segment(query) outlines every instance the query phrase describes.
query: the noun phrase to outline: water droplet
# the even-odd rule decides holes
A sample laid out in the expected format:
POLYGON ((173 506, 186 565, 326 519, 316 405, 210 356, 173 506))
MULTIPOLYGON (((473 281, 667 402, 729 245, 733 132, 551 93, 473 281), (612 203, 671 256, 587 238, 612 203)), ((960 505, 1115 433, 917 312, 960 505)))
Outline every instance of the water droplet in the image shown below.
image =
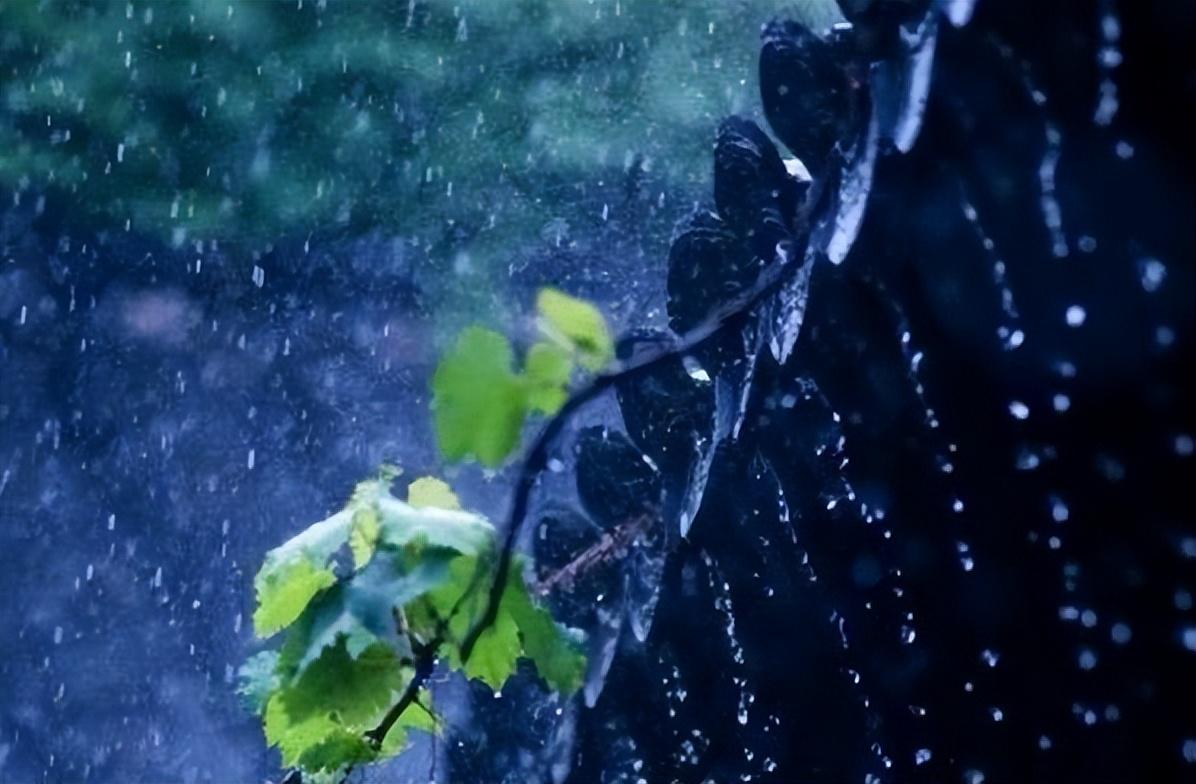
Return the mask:
POLYGON ((1144 290, 1149 293, 1155 292, 1161 287, 1165 280, 1167 272, 1165 265, 1159 260, 1154 258, 1143 258, 1138 261, 1138 267, 1141 285, 1144 290))

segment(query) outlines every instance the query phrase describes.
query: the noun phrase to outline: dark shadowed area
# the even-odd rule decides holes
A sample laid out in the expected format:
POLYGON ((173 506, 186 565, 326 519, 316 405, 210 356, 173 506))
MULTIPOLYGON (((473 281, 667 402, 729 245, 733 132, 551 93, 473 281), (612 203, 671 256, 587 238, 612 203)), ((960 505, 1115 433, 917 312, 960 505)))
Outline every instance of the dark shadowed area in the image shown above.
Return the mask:
POLYGON ((794 265, 776 292, 692 352, 615 384, 566 423, 520 537, 542 580, 604 536, 634 536, 632 549, 547 598, 556 619, 588 633, 586 685, 571 699, 548 693, 527 666, 501 692, 438 672, 431 683, 451 727, 390 766, 353 772, 363 782, 811 782, 817 784, 1190 781, 1196 777, 1196 412, 1192 373, 1196 319, 1196 7, 1183 0, 987 0, 938 2, 864 0, 812 2, 476 2, 152 4, 0 2, 0 629, 0 782, 260 782, 286 776, 236 691, 236 669, 253 651, 253 578, 265 552, 342 505, 355 483, 385 463, 449 479, 466 506, 501 521, 517 467, 445 466, 435 448, 428 388, 437 358, 461 325, 485 322, 525 345, 536 288, 548 284, 594 301, 610 319, 625 363, 687 331, 766 276, 775 258, 794 265))

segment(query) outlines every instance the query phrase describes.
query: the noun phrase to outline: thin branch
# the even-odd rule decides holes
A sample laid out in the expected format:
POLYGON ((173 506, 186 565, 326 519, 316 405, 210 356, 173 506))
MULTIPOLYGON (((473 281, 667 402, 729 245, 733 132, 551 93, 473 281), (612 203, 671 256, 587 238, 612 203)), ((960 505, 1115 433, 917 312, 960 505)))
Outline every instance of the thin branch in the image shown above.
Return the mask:
POLYGON ((396 703, 392 705, 378 725, 364 734, 366 738, 374 748, 379 748, 387 734, 403 713, 412 703, 417 703, 419 691, 432 672, 437 650, 444 641, 444 630, 443 626, 432 639, 420 648, 415 663, 415 672, 396 703))
POLYGON ((550 448, 574 414, 598 396, 622 382, 630 380, 669 361, 683 358, 732 325, 737 326, 769 297, 776 293, 790 276, 803 266, 805 255, 778 254, 778 260, 764 269, 754 285, 731 300, 696 327, 666 345, 625 362, 616 362, 611 369, 598 375, 572 395, 540 431, 531 445, 521 465, 507 522, 506 532, 494 577, 491 583, 485 611, 466 634, 461 646, 461 660, 467 661, 482 633, 494 623, 513 559, 515 547, 530 505, 531 494, 548 462, 550 448))
MULTIPOLYGON (((485 611, 470 628, 460 646, 461 663, 467 662, 482 633, 495 622, 502 596, 511 568, 515 547, 530 505, 530 499, 540 474, 547 466, 550 448, 574 414, 605 391, 669 361, 682 358, 731 326, 736 326, 779 289, 805 262, 805 255, 780 255, 779 260, 764 270, 753 287, 742 292, 693 329, 657 349, 625 362, 617 362, 607 371, 598 375, 570 397, 540 431, 530 446, 520 467, 503 542, 494 575, 489 587, 485 611)), ((431 673, 438 648, 446 641, 442 628, 417 654, 415 673, 397 701, 375 728, 366 733, 367 739, 377 747, 405 710, 416 701, 419 690, 431 673)))
POLYGON ((534 588, 535 592, 543 597, 556 587, 571 587, 578 577, 598 565, 614 557, 621 557, 640 535, 657 519, 657 515, 645 513, 625 521, 616 527, 613 532, 604 533, 598 542, 577 554, 570 562, 537 583, 534 588))
MULTIPOLYGON (((749 316, 782 288, 784 284, 810 261, 805 252, 788 252, 779 248, 774 262, 765 268, 752 286, 724 303, 693 329, 652 350, 623 362, 617 361, 570 396, 540 430, 530 445, 520 466, 496 567, 488 589, 485 610, 469 629, 460 645, 460 660, 462 664, 468 661, 480 637, 495 621, 511 568, 517 543, 530 507, 531 495, 548 464, 550 449, 574 415, 606 391, 670 361, 681 359, 728 329, 741 327, 749 316)), ((405 710, 417 701, 419 691, 432 672, 439 647, 446 641, 447 622, 438 629, 437 634, 417 652, 413 677, 400 696, 376 727, 364 733, 370 743, 377 748, 405 710)), ((634 540, 642 524, 638 518, 622 532, 618 531, 581 554, 563 570, 571 573, 553 575, 562 581, 634 540)), ((821 208, 824 195, 821 188, 814 187, 795 217, 797 230, 806 236, 810 213, 821 208)))

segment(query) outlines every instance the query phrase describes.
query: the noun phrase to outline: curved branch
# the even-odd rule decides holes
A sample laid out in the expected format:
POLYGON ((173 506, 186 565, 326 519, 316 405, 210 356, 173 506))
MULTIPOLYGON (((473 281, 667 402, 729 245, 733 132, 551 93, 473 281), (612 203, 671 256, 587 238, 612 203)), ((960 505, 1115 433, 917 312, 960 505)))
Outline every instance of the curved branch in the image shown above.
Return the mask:
MULTIPOLYGON (((485 610, 470 628, 460 645, 460 658, 463 663, 468 660, 482 633, 495 622, 523 523, 529 511, 531 495, 542 471, 546 469, 551 447, 568 422, 581 408, 621 382, 631 379, 671 360, 682 358, 732 326, 737 326, 808 262, 804 255, 797 257, 778 254, 778 259, 764 270, 753 286, 734 297, 697 326, 669 343, 629 361, 616 363, 573 394, 541 429, 531 444, 521 464, 494 575, 489 586, 485 610)), ((431 674, 438 649, 445 641, 443 629, 417 653, 414 675, 398 699, 375 728, 366 733, 367 740, 377 748, 405 710, 416 702, 419 690, 431 674)))
POLYGON ((733 325, 737 326, 770 296, 778 291, 785 281, 806 263, 804 255, 794 258, 779 252, 777 260, 764 270, 754 285, 726 303, 701 323, 670 343, 626 362, 616 362, 612 368, 598 375, 572 395, 540 431, 530 446, 520 468, 497 566, 490 588, 485 611, 466 634, 461 646, 461 661, 467 660, 482 633, 494 623, 513 558, 516 544, 529 508, 531 495, 541 473, 547 466, 550 448, 574 414, 601 394, 617 385, 672 360, 684 357, 733 325))
POLYGON ((580 576, 613 558, 622 557, 639 536, 646 531, 657 518, 658 513, 645 513, 621 522, 612 532, 603 533, 598 542, 575 555, 569 562, 534 585, 535 593, 543 596, 560 586, 571 587, 580 576))

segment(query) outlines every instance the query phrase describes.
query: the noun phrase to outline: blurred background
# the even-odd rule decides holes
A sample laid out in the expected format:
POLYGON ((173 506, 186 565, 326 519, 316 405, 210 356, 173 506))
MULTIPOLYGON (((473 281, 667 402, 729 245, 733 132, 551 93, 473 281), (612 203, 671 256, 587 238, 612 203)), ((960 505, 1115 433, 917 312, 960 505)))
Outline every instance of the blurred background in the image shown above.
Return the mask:
MULTIPOLYGON (((0 0, 0 734, 0 781, 277 781, 277 761, 234 693, 234 670, 251 648, 251 579, 265 551, 341 505, 352 484, 389 460, 415 475, 441 473, 431 433, 427 384, 438 353, 459 327, 477 321, 520 336, 536 287, 548 283, 599 302, 617 330, 665 324, 666 254, 677 223, 710 199, 713 132, 728 113, 762 119, 757 76, 761 24, 781 13, 819 28, 841 18, 835 0, 396 0, 392 2, 109 2, 0 0)), ((927 393, 961 450, 963 493, 980 510, 969 541, 1001 567, 981 592, 966 594, 925 554, 942 543, 958 562, 955 530, 929 510, 949 493, 901 476, 901 458, 939 455, 910 422, 898 424, 885 363, 833 334, 875 335, 840 324, 859 302, 826 282, 823 310, 814 309, 799 352, 864 369, 867 383, 827 380, 865 452, 858 478, 877 499, 909 498, 903 565, 916 595, 970 597, 966 613, 926 612, 948 629, 966 614, 999 636, 1019 627, 1009 678, 987 687, 1015 702, 1008 735, 982 736, 987 750, 948 770, 915 762, 923 740, 894 731, 902 782, 990 770, 988 781, 1116 781, 1156 765, 1162 781, 1195 773, 1196 539, 1189 495, 1195 425, 1190 397, 1195 247, 1196 13, 1188 2, 981 0, 969 27, 944 33, 935 73, 935 116, 912 156, 882 161, 864 235, 846 266, 879 268, 891 300, 905 307, 926 357, 927 393), (1071 746, 1059 763, 1036 763, 1045 729, 1029 720, 1040 707, 1071 746), (986 243, 963 217, 965 200, 985 216, 986 243), (1043 222, 1046 175, 1063 220, 1043 222), (1015 318, 1001 305, 1003 285, 1017 294, 1015 318), (1082 533, 1051 542, 1067 518, 1082 533), (1007 352, 1014 329, 1027 340, 1024 352, 1007 352)), ((504 508, 505 478, 465 466, 447 471, 468 505, 495 516, 504 508)), ((955 658, 928 656, 918 662, 955 689, 955 658)), ((933 729, 944 738, 971 724, 948 712, 933 729)), ((970 667, 989 645, 987 632, 966 636, 970 667)), ((776 633, 796 647, 808 636, 798 628, 776 633)), ((892 660, 877 646, 868 667, 892 660)))
MULTIPOLYGON (((0 2, 0 563, 0 781, 255 781, 273 767, 257 726, 233 693, 233 674, 251 639, 251 579, 265 551, 341 504, 352 485, 387 459, 418 473, 437 469, 426 386, 439 349, 463 325, 480 321, 515 334, 538 286, 547 282, 599 300, 617 325, 663 322, 664 261, 673 225, 710 191, 713 130, 727 113, 759 112, 756 73, 759 26, 779 8, 776 2, 581 0, 330 2, 0 2)), ((474 502, 493 514, 502 488, 482 486, 474 502)), ((833 2, 817 2, 802 14, 837 17, 833 2)))

